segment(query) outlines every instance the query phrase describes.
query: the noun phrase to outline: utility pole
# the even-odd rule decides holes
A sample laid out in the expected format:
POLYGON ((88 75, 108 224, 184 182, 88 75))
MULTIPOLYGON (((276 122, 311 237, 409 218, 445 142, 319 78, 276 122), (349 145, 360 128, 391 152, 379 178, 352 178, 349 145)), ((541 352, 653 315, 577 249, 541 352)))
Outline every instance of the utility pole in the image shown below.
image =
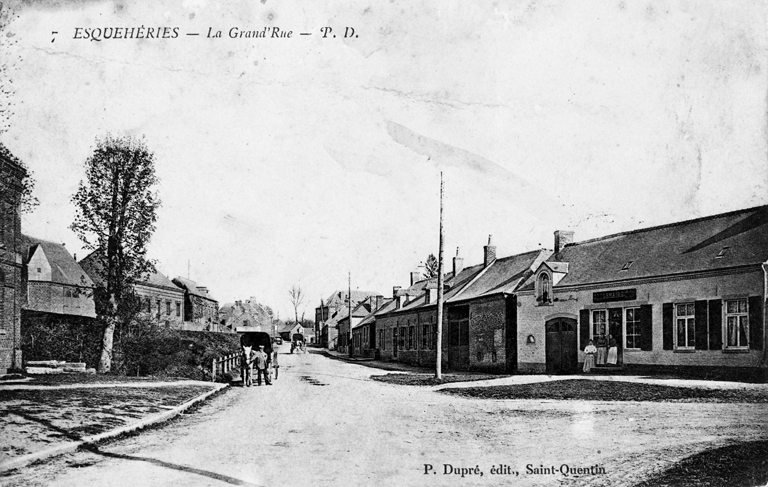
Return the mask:
POLYGON ((347 351, 350 356, 352 355, 351 342, 352 317, 352 310, 351 287, 351 270, 348 274, 348 310, 349 328, 349 332, 347 337, 345 337, 347 349, 347 351))
POLYGON ((436 363, 435 376, 436 380, 441 380, 442 376, 442 345, 443 311, 443 242, 444 238, 443 221, 443 196, 444 190, 443 175, 441 170, 440 177, 440 213, 439 236, 438 270, 437 309, 436 363))

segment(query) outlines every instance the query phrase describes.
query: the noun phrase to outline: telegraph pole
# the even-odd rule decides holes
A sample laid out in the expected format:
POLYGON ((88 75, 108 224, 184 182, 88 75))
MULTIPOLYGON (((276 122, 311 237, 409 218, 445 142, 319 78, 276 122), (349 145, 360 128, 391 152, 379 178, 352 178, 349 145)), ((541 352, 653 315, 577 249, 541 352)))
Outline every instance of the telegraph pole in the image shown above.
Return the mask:
POLYGON ((352 318, 352 310, 351 287, 351 270, 348 273, 348 311, 349 327, 349 331, 348 336, 345 337, 348 355, 352 355, 351 342, 352 318))
POLYGON ((436 364, 435 375, 436 380, 441 380, 442 376, 442 345, 443 311, 443 242, 444 238, 443 221, 443 196, 444 190, 443 175, 441 170, 440 177, 440 213, 439 236, 438 271, 437 308, 436 364))

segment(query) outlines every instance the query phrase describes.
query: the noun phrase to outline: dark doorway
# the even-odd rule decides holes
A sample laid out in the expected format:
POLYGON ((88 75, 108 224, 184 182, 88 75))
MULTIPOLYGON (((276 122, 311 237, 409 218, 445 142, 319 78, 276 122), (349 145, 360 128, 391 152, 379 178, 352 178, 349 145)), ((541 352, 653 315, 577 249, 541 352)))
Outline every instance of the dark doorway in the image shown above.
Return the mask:
POLYGON ((507 373, 517 373, 517 300, 515 295, 506 297, 505 315, 506 321, 505 338, 505 354, 506 360, 505 369, 507 373))
POLYGON ((546 322, 546 342, 545 346, 546 362, 546 372, 550 374, 567 374, 574 373, 577 369, 577 351, 576 320, 568 318, 555 318, 546 322))
POLYGON ((457 370, 467 370, 469 366, 469 305, 450 307, 448 313, 449 343, 448 365, 450 369, 457 370))

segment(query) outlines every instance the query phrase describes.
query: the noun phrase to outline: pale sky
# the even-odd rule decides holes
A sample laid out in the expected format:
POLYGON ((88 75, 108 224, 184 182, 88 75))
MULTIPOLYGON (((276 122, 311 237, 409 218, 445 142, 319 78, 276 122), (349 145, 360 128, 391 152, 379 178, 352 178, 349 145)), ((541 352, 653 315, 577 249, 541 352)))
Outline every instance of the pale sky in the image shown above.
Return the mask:
POLYGON ((10 56, 22 56, 13 75, 15 116, 0 140, 33 170, 40 206, 22 221, 25 234, 61 242, 82 258, 80 243, 68 228, 75 211, 70 202, 96 138, 106 133, 144 135, 156 156, 163 204, 149 253, 170 278, 188 273, 222 303, 252 297, 291 317, 289 286, 300 285, 308 296, 306 314, 333 290, 346 288, 349 271, 353 288, 390 293, 393 285, 408 285, 409 272, 438 247, 439 170, 445 173, 446 266, 459 246, 467 265, 479 263, 489 233, 502 256, 553 245, 553 230, 573 229, 578 240, 768 203, 767 119, 768 57, 765 2, 664 1, 410 2, 341 2, 171 0, 154 2, 113 1, 47 2, 18 8, 19 17, 8 29, 17 41, 10 56), (177 39, 74 40, 75 28, 136 27, 179 27, 177 39), (229 39, 229 29, 260 30, 270 25, 294 32, 291 39, 229 39), (322 39, 320 28, 330 25, 338 38, 322 39), (344 26, 354 27, 357 38, 343 39, 344 26), (208 28, 223 31, 220 39, 207 39, 208 28))

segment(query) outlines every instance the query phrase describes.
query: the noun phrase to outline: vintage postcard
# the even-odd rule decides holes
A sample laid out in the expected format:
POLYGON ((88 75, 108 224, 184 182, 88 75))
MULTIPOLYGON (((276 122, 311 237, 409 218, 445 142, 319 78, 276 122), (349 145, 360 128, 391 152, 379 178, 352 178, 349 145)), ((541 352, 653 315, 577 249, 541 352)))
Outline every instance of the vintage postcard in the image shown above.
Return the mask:
POLYGON ((762 1, 490 0, 479 1, 117 0, 2 0, 0 15, 0 483, 10 485, 561 486, 768 485, 768 6, 762 1))

